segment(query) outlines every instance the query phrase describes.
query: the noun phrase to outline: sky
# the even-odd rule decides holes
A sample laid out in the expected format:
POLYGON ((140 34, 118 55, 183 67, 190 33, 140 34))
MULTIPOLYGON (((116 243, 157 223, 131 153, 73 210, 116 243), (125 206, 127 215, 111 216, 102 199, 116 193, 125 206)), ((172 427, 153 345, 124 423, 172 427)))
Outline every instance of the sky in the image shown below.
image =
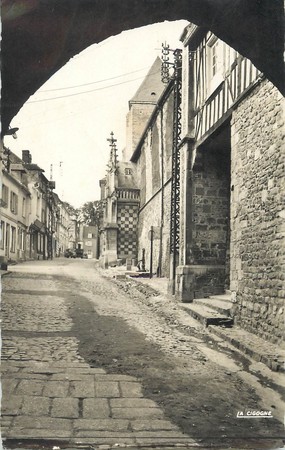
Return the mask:
POLYGON ((11 127, 18 127, 17 140, 9 136, 5 136, 5 145, 20 157, 22 150, 30 150, 34 162, 45 170, 45 176, 50 180, 52 167, 52 178, 56 183, 56 191, 60 198, 78 208, 88 201, 100 199, 99 180, 105 176, 109 153, 109 144, 107 140, 113 130, 117 143, 119 159, 125 145, 126 135, 126 115, 128 111, 128 102, 136 92, 157 56, 161 56, 162 43, 167 42, 174 49, 181 46, 179 39, 187 23, 185 20, 165 22, 130 30, 109 38, 101 43, 93 45, 74 57, 59 71, 44 84, 25 104, 11 123, 11 127))

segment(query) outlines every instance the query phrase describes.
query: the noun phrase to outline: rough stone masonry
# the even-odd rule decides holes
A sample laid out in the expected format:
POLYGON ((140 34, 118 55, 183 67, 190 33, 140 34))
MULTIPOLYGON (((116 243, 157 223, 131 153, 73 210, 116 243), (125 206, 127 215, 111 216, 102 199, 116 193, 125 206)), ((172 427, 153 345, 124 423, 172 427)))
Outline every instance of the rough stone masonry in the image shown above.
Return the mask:
POLYGON ((231 290, 236 293, 235 319, 240 325, 250 331, 256 332, 263 337, 274 342, 281 342, 284 335, 284 318, 285 270, 284 266, 285 244, 284 174, 285 169, 284 134, 284 99, 276 88, 267 80, 263 80, 238 106, 233 112, 231 124, 232 140, 232 177, 231 188, 232 192, 231 211, 231 290))

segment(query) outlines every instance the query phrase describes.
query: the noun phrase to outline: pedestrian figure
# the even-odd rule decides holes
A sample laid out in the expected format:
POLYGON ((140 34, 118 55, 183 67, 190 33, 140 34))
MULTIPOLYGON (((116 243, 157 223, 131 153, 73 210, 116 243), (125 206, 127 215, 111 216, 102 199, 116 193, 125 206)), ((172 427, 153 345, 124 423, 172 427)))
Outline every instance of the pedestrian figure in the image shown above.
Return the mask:
POLYGON ((145 249, 142 249, 142 259, 138 261, 137 267, 139 271, 143 272, 147 271, 145 269, 145 249))

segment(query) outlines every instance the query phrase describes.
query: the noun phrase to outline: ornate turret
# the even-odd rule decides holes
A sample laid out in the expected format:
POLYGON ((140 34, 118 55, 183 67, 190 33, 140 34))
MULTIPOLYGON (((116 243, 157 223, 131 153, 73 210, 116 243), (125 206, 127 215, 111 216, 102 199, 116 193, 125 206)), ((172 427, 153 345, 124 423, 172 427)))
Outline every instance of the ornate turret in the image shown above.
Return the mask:
POLYGON ((109 161, 107 166, 108 168, 108 172, 116 172, 118 165, 117 149, 116 145, 117 139, 114 139, 114 134, 112 131, 110 134, 110 138, 107 139, 107 140, 110 144, 110 156, 109 161))

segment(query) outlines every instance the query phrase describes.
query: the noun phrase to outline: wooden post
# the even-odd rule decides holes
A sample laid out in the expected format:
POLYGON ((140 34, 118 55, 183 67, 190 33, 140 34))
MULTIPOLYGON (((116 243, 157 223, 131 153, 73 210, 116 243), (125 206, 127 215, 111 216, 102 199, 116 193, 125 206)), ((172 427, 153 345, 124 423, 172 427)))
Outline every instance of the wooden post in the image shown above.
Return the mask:
POLYGON ((150 273, 149 278, 152 278, 153 262, 153 232, 154 234, 153 226, 151 226, 150 233, 150 273))

